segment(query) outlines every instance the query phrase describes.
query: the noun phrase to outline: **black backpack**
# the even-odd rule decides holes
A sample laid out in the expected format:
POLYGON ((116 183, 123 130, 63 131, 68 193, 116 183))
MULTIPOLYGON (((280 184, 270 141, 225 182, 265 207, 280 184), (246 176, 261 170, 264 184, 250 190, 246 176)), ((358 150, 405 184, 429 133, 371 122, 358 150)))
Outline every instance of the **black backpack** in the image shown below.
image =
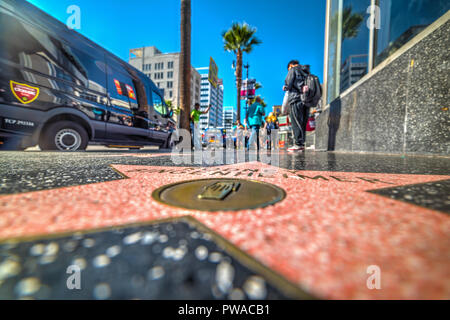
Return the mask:
POLYGON ((310 73, 305 72, 299 68, 302 75, 306 77, 304 84, 310 89, 303 94, 303 88, 297 88, 301 93, 302 102, 304 103, 306 107, 316 107, 318 104, 322 96, 322 88, 318 77, 310 73))

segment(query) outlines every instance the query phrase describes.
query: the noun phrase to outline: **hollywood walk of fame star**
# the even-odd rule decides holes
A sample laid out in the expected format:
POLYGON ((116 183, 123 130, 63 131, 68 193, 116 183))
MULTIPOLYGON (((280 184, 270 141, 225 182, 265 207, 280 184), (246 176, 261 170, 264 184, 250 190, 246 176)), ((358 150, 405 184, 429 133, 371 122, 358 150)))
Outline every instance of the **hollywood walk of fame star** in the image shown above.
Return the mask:
POLYGON ((88 229, 190 215, 266 265, 318 297, 335 298, 450 298, 450 288, 449 273, 450 218, 439 212, 367 192, 375 189, 444 180, 449 176, 310 171, 297 171, 278 169, 265 164, 254 162, 206 168, 112 165, 112 168, 124 175, 127 179, 87 185, 4 196, 0 196, 0 238, 7 238, 88 229), (255 179, 282 187, 287 195, 284 200, 266 208, 221 212, 204 212, 171 207, 155 201, 151 195, 154 190, 164 185, 190 179, 199 179, 209 177, 255 179), (372 265, 379 266, 382 273, 381 290, 369 290, 366 285, 367 268, 372 265))

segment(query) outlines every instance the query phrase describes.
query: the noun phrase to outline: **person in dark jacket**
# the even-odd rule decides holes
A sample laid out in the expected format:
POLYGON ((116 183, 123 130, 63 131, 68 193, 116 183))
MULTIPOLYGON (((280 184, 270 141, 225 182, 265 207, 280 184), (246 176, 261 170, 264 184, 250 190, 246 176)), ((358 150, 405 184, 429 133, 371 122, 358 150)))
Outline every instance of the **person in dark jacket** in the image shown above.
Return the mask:
POLYGON ((306 132, 306 126, 308 118, 308 109, 302 101, 302 96, 303 90, 308 90, 305 87, 305 81, 309 70, 308 66, 301 66, 297 60, 291 60, 288 64, 288 74, 285 80, 285 85, 283 89, 288 92, 289 100, 288 100, 290 112, 290 117, 294 138, 294 145, 288 149, 289 152, 302 151, 305 149, 306 132))

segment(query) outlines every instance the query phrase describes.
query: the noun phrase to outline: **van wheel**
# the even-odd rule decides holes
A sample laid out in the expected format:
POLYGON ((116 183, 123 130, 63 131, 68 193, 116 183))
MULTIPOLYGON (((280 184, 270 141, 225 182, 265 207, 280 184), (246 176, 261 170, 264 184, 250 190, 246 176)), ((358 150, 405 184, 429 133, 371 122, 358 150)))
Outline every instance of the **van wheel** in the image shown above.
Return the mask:
POLYGON ((89 139, 88 135, 85 129, 80 125, 74 122, 68 121, 60 121, 49 125, 41 136, 39 143, 39 147, 43 150, 77 151, 86 149, 89 139))
POLYGON ((170 134, 167 138, 167 139, 162 146, 162 149, 172 149, 175 145, 176 144, 173 140, 172 142, 172 134, 170 134))

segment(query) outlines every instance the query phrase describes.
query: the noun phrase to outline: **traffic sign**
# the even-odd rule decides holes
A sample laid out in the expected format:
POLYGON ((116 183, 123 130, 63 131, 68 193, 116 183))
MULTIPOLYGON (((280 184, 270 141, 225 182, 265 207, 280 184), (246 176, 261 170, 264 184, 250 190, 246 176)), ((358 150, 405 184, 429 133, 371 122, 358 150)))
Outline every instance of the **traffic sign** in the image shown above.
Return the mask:
POLYGON ((241 88, 241 99, 245 99, 244 100, 248 99, 252 99, 255 97, 255 93, 256 89, 255 88, 256 84, 256 80, 254 79, 246 79, 244 80, 243 80, 241 88))
POLYGON ((210 61, 208 79, 209 81, 214 88, 217 88, 218 82, 218 68, 215 62, 212 57, 210 57, 210 61))

